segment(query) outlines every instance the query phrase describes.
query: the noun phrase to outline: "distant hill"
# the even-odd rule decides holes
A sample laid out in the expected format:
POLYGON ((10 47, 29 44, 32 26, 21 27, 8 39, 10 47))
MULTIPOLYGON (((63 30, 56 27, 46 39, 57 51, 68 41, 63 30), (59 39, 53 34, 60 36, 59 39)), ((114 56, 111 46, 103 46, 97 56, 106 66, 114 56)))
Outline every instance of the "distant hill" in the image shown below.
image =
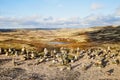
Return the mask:
POLYGON ((18 28, 14 29, 0 29, 0 32, 13 32, 17 30, 56 30, 61 28, 22 28, 16 29, 18 28))
POLYGON ((111 41, 115 42, 119 42, 120 40, 120 26, 114 27, 116 26, 105 26, 107 27, 103 27, 100 29, 95 31, 87 32, 87 36, 88 35, 90 40, 95 41, 105 41, 110 42, 108 41, 112 42, 111 41))
POLYGON ((15 31, 15 29, 0 29, 0 32, 11 32, 15 31))

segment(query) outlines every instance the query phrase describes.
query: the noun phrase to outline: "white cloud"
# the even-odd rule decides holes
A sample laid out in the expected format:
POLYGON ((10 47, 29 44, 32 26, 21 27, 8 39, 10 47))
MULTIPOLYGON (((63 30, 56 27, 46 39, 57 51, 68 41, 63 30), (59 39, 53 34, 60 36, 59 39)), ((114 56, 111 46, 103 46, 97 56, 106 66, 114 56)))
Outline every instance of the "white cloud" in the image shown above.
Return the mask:
POLYGON ((110 25, 120 25, 119 21, 120 23, 120 17, 112 15, 102 16, 104 15, 91 15, 93 16, 89 16, 83 19, 83 22, 87 22, 84 24, 88 24, 88 26, 97 26, 110 25))
POLYGON ((120 18, 119 16, 107 15, 109 16, 97 15, 90 15, 84 18, 75 17, 67 18, 56 18, 49 16, 51 17, 37 16, 31 16, 18 18, 16 17, 6 17, 0 16, 0 28, 56 28, 61 27, 59 28, 70 27, 88 27, 95 26, 110 25, 120 25, 120 18))
POLYGON ((103 5, 99 3, 92 3, 91 8, 93 10, 97 10, 103 8, 103 5))
POLYGON ((120 16, 120 5, 117 9, 116 7, 115 15, 120 16))

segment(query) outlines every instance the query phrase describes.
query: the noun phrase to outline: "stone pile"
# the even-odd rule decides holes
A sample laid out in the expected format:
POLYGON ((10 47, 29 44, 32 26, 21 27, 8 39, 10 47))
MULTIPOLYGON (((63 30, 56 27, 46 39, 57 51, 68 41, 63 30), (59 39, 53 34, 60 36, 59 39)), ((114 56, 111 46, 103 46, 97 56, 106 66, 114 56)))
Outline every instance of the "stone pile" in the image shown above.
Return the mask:
MULTIPOLYGON (((86 59, 91 60, 92 64, 93 65, 99 67, 103 67, 101 68, 108 66, 106 65, 115 64, 119 65, 120 63, 120 50, 110 49, 112 48, 108 46, 108 48, 104 49, 100 47, 94 47, 86 49, 83 50, 83 49, 78 48, 74 49, 70 49, 62 47, 58 50, 54 49, 50 50, 46 48, 44 48, 43 52, 39 52, 34 50, 28 50, 24 47, 20 49, 10 48, 6 49, 2 48, 0 48, 0 54, 5 54, 6 56, 10 56, 14 55, 15 57, 22 56, 21 59, 22 60, 37 59, 37 62, 34 64, 40 64, 38 63, 50 61, 54 64, 56 64, 60 63, 61 65, 65 65, 69 66, 71 62, 72 63, 73 63, 83 58, 86 59)), ((13 58, 13 62, 14 64, 14 60, 13 58)))

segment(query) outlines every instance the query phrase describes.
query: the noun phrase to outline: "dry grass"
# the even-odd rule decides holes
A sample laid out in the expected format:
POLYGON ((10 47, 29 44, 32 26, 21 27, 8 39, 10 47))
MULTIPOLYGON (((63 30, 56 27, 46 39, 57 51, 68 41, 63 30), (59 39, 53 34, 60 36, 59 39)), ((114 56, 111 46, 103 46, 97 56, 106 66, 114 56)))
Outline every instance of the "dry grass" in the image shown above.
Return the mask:
POLYGON ((110 42, 119 42, 120 40, 120 27, 113 27, 109 26, 107 27, 96 28, 80 29, 68 29, 54 30, 46 30, 48 31, 44 30, 18 30, 11 32, 13 31, 9 32, 0 32, 0 47, 4 47, 6 48, 11 47, 16 48, 20 48, 24 46, 30 49, 34 48, 40 51, 45 47, 50 48, 55 48, 55 47, 57 48, 62 46, 66 47, 71 48, 81 47, 82 48, 94 46, 101 44, 101 45, 106 42, 108 43, 108 42, 112 43, 110 42), (70 43, 68 44, 61 44, 55 45, 47 44, 51 41, 60 42, 70 43), (69 30, 69 33, 68 31, 69 30))

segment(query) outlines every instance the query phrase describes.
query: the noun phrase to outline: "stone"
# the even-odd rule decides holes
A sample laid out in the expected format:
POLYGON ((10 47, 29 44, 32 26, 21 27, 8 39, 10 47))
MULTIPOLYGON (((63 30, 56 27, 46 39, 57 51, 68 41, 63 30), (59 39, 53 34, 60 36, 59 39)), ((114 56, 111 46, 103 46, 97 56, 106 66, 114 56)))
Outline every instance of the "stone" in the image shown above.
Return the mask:
POLYGON ((71 60, 71 63, 74 63, 74 60, 71 60))
POLYGON ((19 58, 24 61, 25 59, 26 61, 26 55, 23 55, 19 58))
POLYGON ((107 76, 108 75, 112 75, 114 71, 114 69, 109 69, 111 70, 106 71, 107 76))
POLYGON ((71 70, 72 68, 70 63, 67 67, 67 70, 71 70))
POLYGON ((10 53, 6 52, 5 55, 8 56, 9 54, 10 53))
POLYGON ((33 59, 35 58, 35 52, 34 54, 32 51, 31 56, 30 58, 33 59))
POLYGON ((2 54, 2 48, 0 48, 0 54, 2 54))
POLYGON ((19 55, 18 56, 18 51, 15 51, 15 56, 18 57, 19 55))
POLYGON ((52 63, 55 64, 57 63, 57 60, 52 60, 52 63))

